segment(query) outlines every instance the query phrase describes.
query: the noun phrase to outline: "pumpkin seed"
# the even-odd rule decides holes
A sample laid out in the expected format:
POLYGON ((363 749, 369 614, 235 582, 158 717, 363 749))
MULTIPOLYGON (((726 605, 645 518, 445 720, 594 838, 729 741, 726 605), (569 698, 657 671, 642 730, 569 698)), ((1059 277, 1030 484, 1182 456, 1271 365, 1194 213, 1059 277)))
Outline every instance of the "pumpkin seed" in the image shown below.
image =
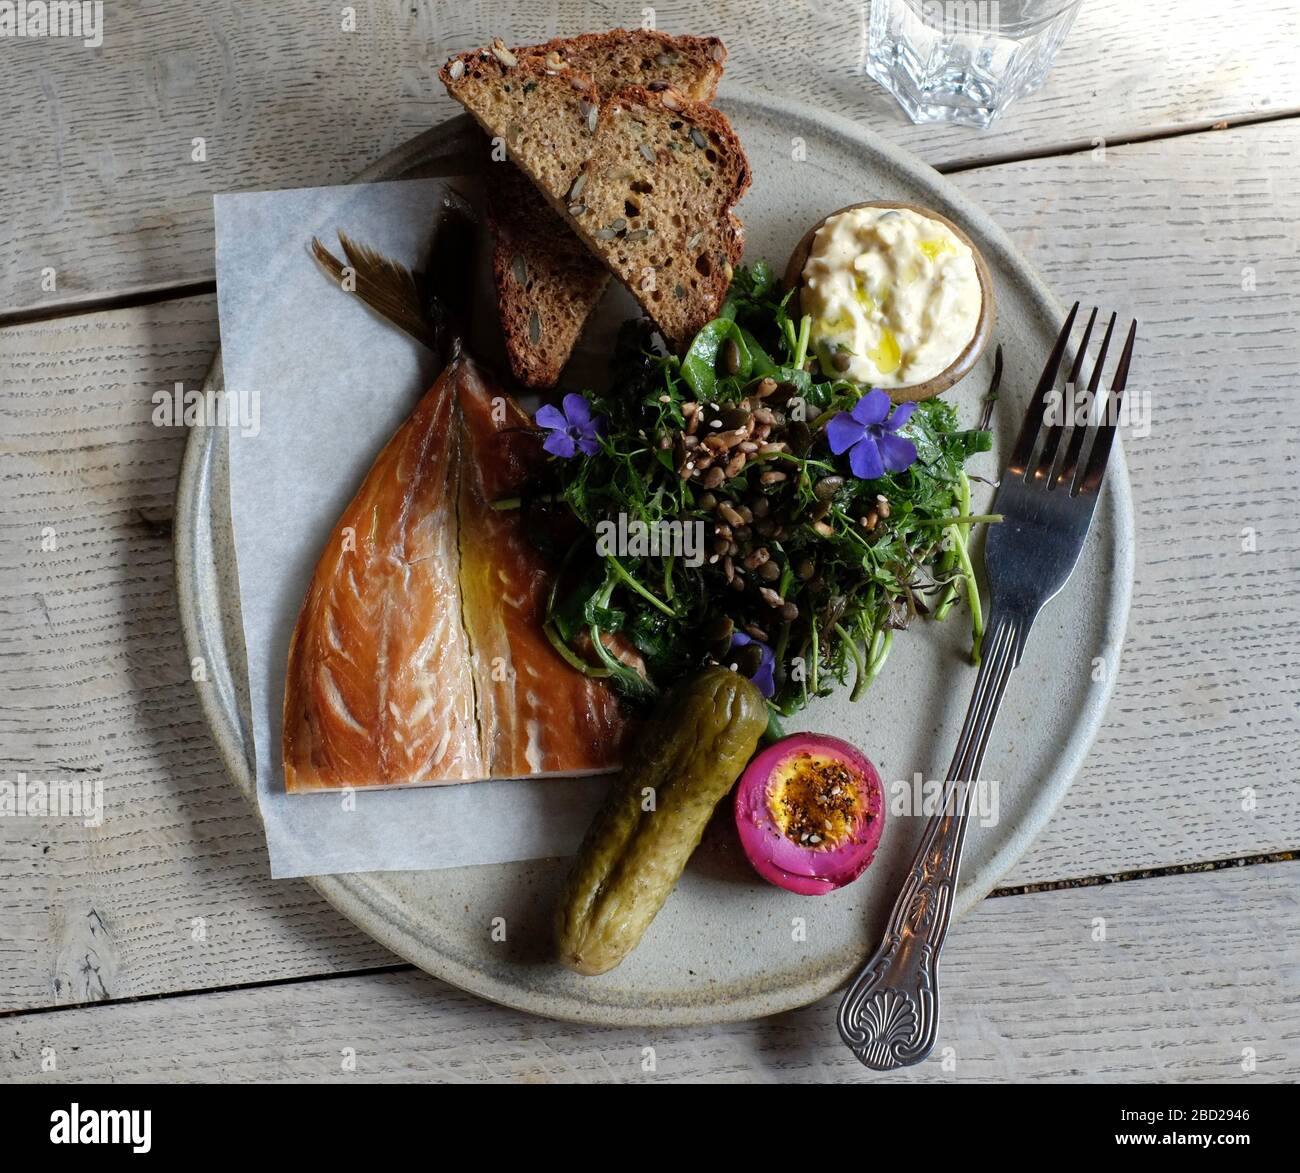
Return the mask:
POLYGON ((696 127, 690 128, 690 137, 695 146, 702 150, 707 148, 708 141, 701 131, 696 127))
POLYGON ((677 299, 682 300, 686 298, 686 292, 683 286, 680 283, 675 285, 674 290, 674 295, 677 299))
POLYGON ((640 146, 640 152, 645 159, 652 164, 656 162, 656 156, 654 150, 648 144, 642 143, 640 146))
POLYGON ((537 345, 540 341, 542 333, 542 326, 540 316, 535 309, 530 315, 529 320, 529 335, 530 341, 533 345, 537 345))
POLYGON ((814 494, 819 501, 830 501, 839 489, 843 487, 844 477, 831 475, 820 478, 814 485, 814 494))

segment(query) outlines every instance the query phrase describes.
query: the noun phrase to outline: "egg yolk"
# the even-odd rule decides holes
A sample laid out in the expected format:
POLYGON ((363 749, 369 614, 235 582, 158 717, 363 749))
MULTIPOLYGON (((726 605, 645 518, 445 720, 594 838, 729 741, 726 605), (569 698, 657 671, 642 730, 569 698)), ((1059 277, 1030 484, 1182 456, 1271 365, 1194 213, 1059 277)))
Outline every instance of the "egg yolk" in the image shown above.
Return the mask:
POLYGON ((829 850, 848 840, 862 821, 863 811, 857 777, 844 762, 829 756, 804 753, 780 765, 769 786, 767 796, 768 809, 775 825, 785 837, 801 847, 813 850, 829 850))

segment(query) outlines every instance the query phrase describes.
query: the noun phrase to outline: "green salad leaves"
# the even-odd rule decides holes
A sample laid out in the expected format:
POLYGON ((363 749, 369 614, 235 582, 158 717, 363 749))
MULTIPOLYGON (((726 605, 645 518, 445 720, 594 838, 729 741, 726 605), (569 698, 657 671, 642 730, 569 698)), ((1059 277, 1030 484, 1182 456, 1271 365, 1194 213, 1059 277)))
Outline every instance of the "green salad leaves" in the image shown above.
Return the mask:
POLYGON ((787 715, 844 683, 857 699, 882 670, 894 635, 920 616, 942 619, 963 598, 969 607, 976 660, 983 625, 967 546, 975 524, 996 518, 972 516, 965 461, 992 444, 988 431, 960 429, 954 407, 938 398, 900 409, 879 426, 849 417, 868 389, 818 373, 808 358, 809 321, 795 322, 770 266, 758 264, 738 270, 722 314, 700 331, 681 360, 657 348, 647 322, 627 322, 619 341, 610 391, 576 405, 592 456, 561 441, 569 457, 550 460, 551 482, 506 507, 536 508, 549 523, 537 526, 562 560, 548 606, 546 633, 562 656, 581 671, 608 678, 630 697, 649 699, 682 676, 714 661, 730 665, 761 684, 775 713, 787 715), (866 480, 853 472, 864 464, 832 449, 847 429, 875 436, 889 430, 883 474, 866 480))

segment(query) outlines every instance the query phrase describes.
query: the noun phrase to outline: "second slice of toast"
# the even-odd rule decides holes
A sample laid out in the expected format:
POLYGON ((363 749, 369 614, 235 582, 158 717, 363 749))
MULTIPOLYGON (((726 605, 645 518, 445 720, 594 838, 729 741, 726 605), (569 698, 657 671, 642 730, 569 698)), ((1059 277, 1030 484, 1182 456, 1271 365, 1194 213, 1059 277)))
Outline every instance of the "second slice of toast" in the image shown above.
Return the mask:
POLYGON ((749 186, 750 172, 742 147, 723 114, 668 88, 627 87, 603 102, 595 81, 565 64, 558 54, 518 55, 496 44, 490 49, 464 54, 446 63, 441 75, 448 89, 519 166, 596 255, 626 285, 671 344, 680 348, 717 312, 743 247, 742 228, 730 210, 749 186))
MULTIPOLYGON (((500 163, 501 173, 492 175, 488 185, 488 223, 494 246, 494 268, 498 305, 510 363, 516 379, 526 387, 545 388, 555 385, 588 319, 608 283, 608 271, 507 158, 500 163)), ((548 69, 568 68, 590 77, 603 97, 634 83, 652 90, 674 89, 692 99, 708 102, 714 98, 726 58, 726 48, 717 37, 671 36, 654 30, 618 29, 603 33, 582 35, 509 50, 516 57, 540 59, 548 69)))

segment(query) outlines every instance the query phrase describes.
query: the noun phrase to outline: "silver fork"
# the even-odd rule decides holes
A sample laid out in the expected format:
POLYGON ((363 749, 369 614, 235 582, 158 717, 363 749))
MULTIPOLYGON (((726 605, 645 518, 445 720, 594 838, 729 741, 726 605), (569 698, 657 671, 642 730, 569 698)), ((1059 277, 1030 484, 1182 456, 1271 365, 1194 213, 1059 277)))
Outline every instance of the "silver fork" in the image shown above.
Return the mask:
MULTIPOLYGON (((1060 592, 1076 565, 1091 521, 1114 438, 1117 411, 1127 379, 1138 323, 1132 322, 1108 395, 1098 391, 1117 316, 1112 313, 1083 400, 1086 424, 1067 428, 1064 409, 1048 422, 1048 403, 1070 406, 1069 396, 1054 397, 1059 371, 1080 306, 1076 301, 1066 319, 1037 386, 991 510, 1004 518, 988 530, 985 555, 991 602, 983 658, 956 751, 947 775, 943 804, 929 822, 878 949, 850 985, 837 1015, 841 1037, 867 1067, 885 1071, 918 1063, 928 1055, 936 1038, 939 1009, 937 963, 951 915, 971 797, 1010 675, 1018 665, 1029 632, 1041 608, 1060 592)), ((1066 387, 1077 388, 1097 312, 1093 308, 1072 365, 1066 387)))

